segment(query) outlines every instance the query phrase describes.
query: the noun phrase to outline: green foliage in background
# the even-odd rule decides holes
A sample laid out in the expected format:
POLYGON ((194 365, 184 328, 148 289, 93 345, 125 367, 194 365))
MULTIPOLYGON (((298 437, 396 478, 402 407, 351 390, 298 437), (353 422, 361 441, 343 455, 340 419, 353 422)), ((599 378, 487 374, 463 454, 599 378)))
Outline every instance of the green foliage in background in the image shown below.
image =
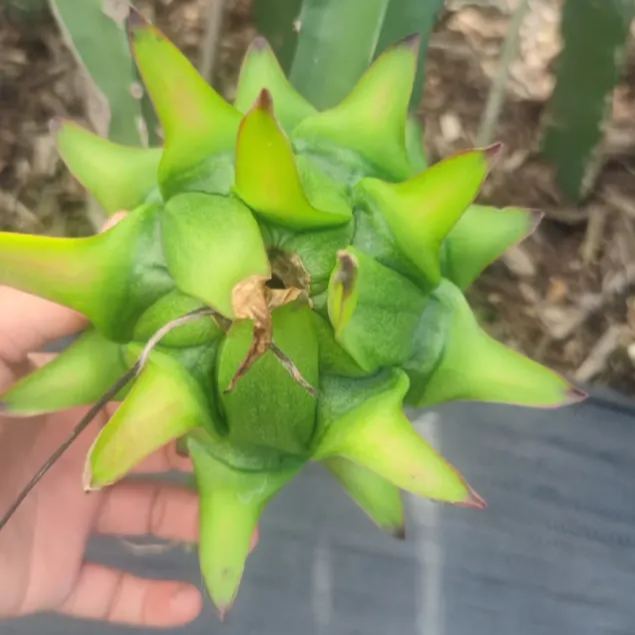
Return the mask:
POLYGON ((565 3, 562 26, 564 46, 558 65, 558 82, 549 107, 550 124, 545 138, 544 147, 545 154, 557 165, 559 183, 566 194, 575 199, 579 199, 589 192, 600 159, 595 154, 603 135, 603 125, 610 108, 612 92, 619 80, 630 23, 635 15, 635 2, 631 0, 569 0, 565 3))
POLYGON ((416 104, 420 99, 424 81, 424 71, 428 40, 444 0, 369 0, 363 4, 355 0, 262 0, 255 0, 253 12, 258 29, 270 41, 285 70, 291 70, 291 80, 303 95, 320 107, 329 107, 341 99, 360 76, 370 60, 392 43, 412 34, 420 34, 421 40, 417 77, 411 103, 416 104), (318 82, 317 78, 329 78, 318 82))
POLYGON ((48 7, 48 0, 4 0, 4 4, 6 8, 9 17, 27 21, 36 20, 40 19, 46 14, 48 7))
POLYGON ((374 56, 388 6, 390 0, 366 0, 362 5, 356 0, 304 0, 299 20, 299 33, 297 49, 291 69, 290 79, 299 92, 318 108, 327 108, 340 101, 359 78, 374 56))
POLYGON ((108 135, 115 142, 140 145, 144 140, 144 121, 141 98, 142 94, 129 48, 124 22, 128 12, 126 6, 119 3, 106 0, 50 0, 51 8, 70 48, 79 62, 85 69, 106 101, 105 105, 109 110, 108 135))
MULTIPOLYGON (((292 82, 305 97, 319 108, 327 108, 338 102, 356 82, 369 62, 390 43, 416 32, 420 37, 419 62, 411 106, 419 103, 425 79, 425 63, 429 39, 444 0, 254 0, 252 11, 257 28, 271 43, 284 70, 290 72, 292 82)), ((564 46, 559 62, 557 86, 548 108, 549 122, 544 143, 544 152, 556 165, 560 184, 564 192, 576 199, 583 197, 591 187, 599 163, 597 153, 613 89, 618 81, 630 23, 635 15, 635 0, 569 0, 565 3, 562 27, 564 46)), ((156 143, 156 120, 146 98, 133 94, 139 87, 121 23, 109 16, 108 7, 121 10, 122 3, 105 0, 50 0, 51 6, 71 48, 106 99, 110 112, 109 138, 124 143, 145 144, 143 129, 147 130, 150 142, 156 143)), ((41 10, 45 0, 6 0, 9 7, 30 16, 41 10)), ((413 119, 409 124, 413 152, 418 153, 420 167, 425 162, 419 145, 420 131, 413 119)), ((512 61, 503 59, 504 67, 512 61)))
POLYGON ((302 6, 302 0, 254 0, 252 8, 253 18, 259 32, 268 40, 275 52, 281 66, 287 74, 290 70, 297 44, 297 23, 302 6))
POLYGON ((428 48, 429 39, 436 22, 438 15, 444 4, 443 0, 390 0, 379 41, 378 50, 382 51, 393 42, 397 41, 413 33, 420 34, 420 43, 418 68, 411 100, 411 104, 414 109, 420 102, 425 80, 425 64, 428 48))

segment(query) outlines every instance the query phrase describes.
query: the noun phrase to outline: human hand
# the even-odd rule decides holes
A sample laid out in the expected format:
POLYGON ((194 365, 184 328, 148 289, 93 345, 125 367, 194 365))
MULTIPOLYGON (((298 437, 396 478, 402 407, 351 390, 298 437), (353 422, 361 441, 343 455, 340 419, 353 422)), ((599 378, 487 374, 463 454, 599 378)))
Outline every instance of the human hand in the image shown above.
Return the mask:
MULTIPOLYGON (((166 627, 182 625, 196 618, 202 607, 201 594, 195 586, 181 582, 144 579, 94 563, 84 561, 85 548, 91 533, 130 536, 150 534, 165 539, 196 542, 198 534, 197 494, 183 487, 138 481, 118 484, 102 492, 84 493, 81 484, 85 456, 98 431, 108 418, 108 412, 102 412, 46 475, 0 533, 0 618, 14 617, 42 611, 54 611, 72 616, 141 626, 166 627)), ((0 392, 5 389, 30 367, 29 353, 39 350, 48 341, 80 330, 85 323, 82 317, 67 309, 18 291, 0 287, 0 392)), ((70 432, 86 410, 79 408, 67 412, 28 418, 13 418, 0 415, 0 515, 7 509, 18 493, 45 460, 70 432)), ((144 473, 190 468, 189 460, 178 456, 172 445, 145 460, 137 469, 144 473)))

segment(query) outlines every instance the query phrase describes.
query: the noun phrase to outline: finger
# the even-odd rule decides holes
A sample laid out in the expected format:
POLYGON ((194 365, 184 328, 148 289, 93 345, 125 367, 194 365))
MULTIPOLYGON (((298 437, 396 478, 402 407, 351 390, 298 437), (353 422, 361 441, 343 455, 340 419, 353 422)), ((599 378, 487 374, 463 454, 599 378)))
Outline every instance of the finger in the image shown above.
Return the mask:
POLYGON ((54 360, 58 355, 58 353, 44 352, 35 352, 26 354, 27 360, 31 363, 32 367, 37 369, 42 367, 54 360))
POLYGON ((193 586, 184 582, 151 580, 136 577, 128 573, 91 563, 86 563, 82 567, 74 589, 58 609, 60 613, 78 618, 91 619, 135 626, 162 628, 181 626, 195 619, 202 610, 202 594, 193 586))
POLYGON ((183 541, 193 543, 198 541, 199 529, 198 499, 196 492, 185 487, 155 483, 145 483, 123 482, 105 491, 103 502, 94 528, 98 533, 133 536, 150 535, 169 540, 183 541))
POLYGON ((0 359, 10 365, 14 365, 23 361, 27 353, 40 349, 48 341, 77 332, 86 324, 85 318, 78 313, 54 303, 8 287, 0 287, 0 341, 0 359))
MULTIPOLYGON (((198 496, 196 492, 187 488, 172 485, 124 482, 114 486, 104 492, 104 499, 96 521, 95 531, 102 534, 132 536, 152 535, 162 539, 193 543, 199 540, 199 525, 198 496)), ((257 526, 251 538, 250 552, 255 549, 259 541, 259 530, 257 526)))

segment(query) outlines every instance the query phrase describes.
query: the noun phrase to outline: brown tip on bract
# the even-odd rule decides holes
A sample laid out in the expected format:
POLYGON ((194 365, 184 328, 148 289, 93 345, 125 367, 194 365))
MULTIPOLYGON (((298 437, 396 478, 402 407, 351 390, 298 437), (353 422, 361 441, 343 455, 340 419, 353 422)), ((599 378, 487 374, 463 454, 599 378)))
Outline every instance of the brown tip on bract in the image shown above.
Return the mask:
POLYGON ((396 528, 391 532, 394 538, 398 539, 399 540, 405 540, 406 536, 405 525, 404 527, 403 525, 396 528))
POLYGON ((412 33, 404 38, 399 42, 399 45, 413 49, 414 51, 418 51, 421 43, 421 38, 420 34, 416 33, 412 33))
POLYGON ((457 503, 458 506, 467 508, 471 509, 475 509, 482 510, 487 508, 487 503, 475 490, 468 486, 468 497, 463 501, 457 503))
POLYGON ((496 161, 500 158, 504 145, 502 142, 498 142, 486 147, 482 149, 490 168, 494 165, 496 161))
POLYGON ((566 405, 570 405, 582 402, 588 398, 588 393, 572 385, 566 392, 564 404, 566 405))
POLYGON ((96 491, 101 488, 99 488, 95 487, 90 480, 83 479, 82 488, 85 494, 88 494, 92 492, 96 491))
POLYGON ((354 256, 344 250, 337 251, 337 258, 339 263, 340 269, 336 276, 337 282, 341 283, 343 288, 344 294, 348 295, 352 289, 356 278, 358 268, 358 264, 354 256))
POLYGON ((347 276, 352 276, 356 270, 358 266, 357 262, 354 256, 345 250, 341 250, 337 252, 337 258, 342 269, 342 273, 347 276))
POLYGON ((130 36, 136 31, 149 25, 149 22, 138 10, 131 6, 129 12, 126 22, 127 31, 130 36))
POLYGON ((527 231, 527 236, 528 236, 534 233, 546 215, 541 210, 533 209, 529 209, 528 212, 531 218, 531 223, 528 233, 527 231))
POLYGON ((263 88, 260 93, 257 100, 256 104, 257 108, 269 112, 273 112, 273 100, 272 96, 270 92, 267 88, 263 88))
POLYGON ((255 52, 262 52, 270 48, 269 44, 266 38, 258 34, 254 39, 251 44, 250 49, 255 52))
POLYGON ((65 120, 62 118, 57 116, 52 118, 49 122, 48 127, 49 127, 49 131, 52 135, 56 135, 60 131, 64 124, 65 120))
POLYGON ((82 474, 82 487, 83 491, 87 494, 97 490, 101 489, 101 486, 95 486, 93 479, 93 472, 91 464, 90 457, 92 453, 93 448, 96 442, 96 439, 91 446, 87 454, 82 474))
POLYGON ((223 606, 219 606, 218 609, 218 613, 219 619, 223 624, 226 620, 228 615, 230 610, 231 610, 232 606, 230 603, 229 605, 223 606))

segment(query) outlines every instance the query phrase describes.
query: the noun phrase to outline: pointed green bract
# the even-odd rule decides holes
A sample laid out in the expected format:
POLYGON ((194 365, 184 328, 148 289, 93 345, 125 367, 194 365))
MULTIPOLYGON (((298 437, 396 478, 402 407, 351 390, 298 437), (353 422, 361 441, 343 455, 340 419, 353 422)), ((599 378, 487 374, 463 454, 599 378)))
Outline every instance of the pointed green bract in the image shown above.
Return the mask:
POLYGON ((338 261, 330 280, 328 292, 328 313, 335 332, 335 339, 365 371, 372 372, 381 367, 398 365, 410 356, 413 336, 426 301, 422 292, 407 279, 354 248, 351 247, 338 253, 338 261))
MULTIPOLYGON (((270 350, 260 357, 229 393, 227 390, 247 354, 253 339, 253 324, 246 320, 234 324, 224 340, 218 356, 218 384, 231 439, 238 442, 275 448, 283 452, 305 455, 314 429, 316 406, 316 399, 290 375, 270 350)), ((303 376, 314 388, 318 389, 318 360, 317 339, 314 332, 310 309, 304 305, 293 303, 279 308, 273 312, 273 340, 296 366, 303 376)))
POLYGON ((123 145, 111 142, 70 121, 61 121, 56 130, 56 141, 61 156, 71 172, 80 182, 97 200, 108 213, 132 209, 144 202, 157 186, 158 174, 158 167, 162 152, 160 148, 141 148, 123 145))
POLYGON ((103 334, 118 340, 129 337, 133 319, 140 304, 153 299, 155 294, 160 294, 165 281, 154 265, 156 244, 153 239, 156 206, 145 205, 102 234, 85 238, 66 238, 0 233, 0 282, 70 307, 86 315, 103 334))
MULTIPOLYGON (((331 196, 328 202, 333 206, 328 209, 318 209, 309 200, 303 186, 290 142, 275 120, 270 94, 265 90, 241 123, 236 150, 236 176, 235 191, 244 201, 266 220, 296 229, 327 227, 344 223, 350 219, 351 213, 345 199, 331 196)), ((313 189, 325 201, 321 189, 313 189)), ((320 185, 327 186, 323 181, 320 185)))
POLYGON ((381 529, 399 538, 404 536, 405 526, 403 502, 398 488, 373 472, 342 458, 331 458, 323 461, 324 466, 330 471, 352 498, 371 519, 381 529))
POLYGON ((435 292, 433 301, 443 306, 444 333, 439 335, 444 341, 441 357, 423 380, 419 378, 409 396, 409 403, 421 406, 456 400, 469 400, 505 403, 537 407, 553 407, 579 400, 581 395, 561 376, 498 342, 492 338, 479 327, 473 314, 460 290, 448 281, 444 281, 435 292))
POLYGON ((440 161, 420 174, 402 183, 394 184, 372 178, 363 179, 358 186, 359 198, 361 203, 378 209, 384 217, 399 247, 431 284, 437 284, 440 278, 439 250, 442 242, 467 208, 474 200, 489 169, 491 158, 497 151, 497 146, 489 149, 464 152, 440 161))
POLYGON ((399 487, 416 494, 440 501, 465 504, 476 504, 473 493, 456 470, 417 434, 403 412, 402 403, 409 386, 408 378, 402 371, 392 370, 369 380, 325 379, 322 384, 322 397, 320 405, 320 426, 323 431, 314 455, 318 459, 341 457, 367 468, 399 487), (363 395, 367 398, 362 401, 359 395, 363 395))
POLYGON ((279 64, 273 51, 266 40, 261 37, 257 37, 249 48, 243 61, 239 77, 234 106, 240 113, 247 113, 264 89, 268 90, 276 106, 276 114, 286 132, 290 132, 304 119, 308 116, 316 113, 316 109, 292 87, 279 64))
POLYGON ((99 399, 127 369, 123 360, 120 345, 105 338, 92 328, 82 335, 68 348, 47 364, 22 378, 0 397, 3 410, 13 415, 28 416, 62 410, 79 405, 90 404, 99 399))
POLYGON ((188 193, 175 196, 166 205, 161 217, 164 250, 168 268, 180 290, 203 301, 229 318, 235 315, 232 300, 234 288, 241 282, 253 277, 269 278, 270 267, 257 223, 248 209, 236 199, 198 193, 188 193))
POLYGON ((472 205, 466 211, 448 235, 443 245, 442 266, 444 276, 463 289, 467 288, 487 266, 502 255, 507 248, 518 242, 534 231, 542 216, 539 212, 518 208, 499 209, 492 207, 472 205))
MULTIPOLYGON (((190 62, 160 31, 142 20, 138 14, 133 13, 129 25, 130 36, 136 61, 145 85, 149 92, 164 131, 165 148, 159 169, 159 179, 162 191, 167 197, 184 188, 192 189, 211 177, 201 174, 201 165, 207 162, 210 156, 232 152, 241 115, 209 86, 190 62)), ((211 179, 221 190, 227 177, 211 179)))
POLYGON ((306 118, 298 125, 292 137, 318 151, 328 151, 330 147, 343 147, 356 153, 382 175, 396 179, 407 178, 410 173, 410 163, 405 143, 408 106, 416 69, 417 41, 409 38, 385 52, 374 62, 349 95, 336 107, 306 118))
MULTIPOLYGON (((154 351, 145 367, 136 379, 128 395, 98 436, 90 451, 87 461, 84 486, 90 489, 98 489, 115 482, 124 476, 143 459, 167 443, 180 437, 198 426, 210 426, 210 414, 206 399, 198 382, 176 361, 165 354, 154 351)), ((136 346, 134 352, 141 352, 136 346)))
POLYGON ((200 502, 200 540, 199 555, 201 570, 211 597, 222 617, 230 609, 236 597, 254 532, 263 509, 268 502, 296 473, 296 469, 274 472, 249 472, 236 470, 217 460, 198 441, 191 439, 188 446, 194 463, 200 502))
POLYGON ((74 239, 5 233, 0 233, 0 283, 8 285, 41 296, 82 312, 98 322, 97 315, 104 311, 95 292, 98 287, 107 282, 107 271, 102 259, 102 252, 99 241, 94 238, 74 239))

